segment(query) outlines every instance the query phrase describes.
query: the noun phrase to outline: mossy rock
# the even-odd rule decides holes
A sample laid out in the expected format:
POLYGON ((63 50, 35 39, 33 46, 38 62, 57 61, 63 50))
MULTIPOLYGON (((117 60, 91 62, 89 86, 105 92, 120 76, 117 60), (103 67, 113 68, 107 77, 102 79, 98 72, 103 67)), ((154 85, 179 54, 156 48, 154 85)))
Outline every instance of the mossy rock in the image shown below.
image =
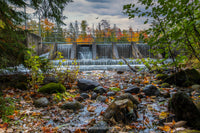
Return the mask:
POLYGON ((196 106, 193 102, 191 98, 185 93, 181 92, 177 92, 177 93, 173 95, 173 96, 169 101, 168 107, 169 111, 170 111, 175 114, 176 118, 179 120, 183 120, 187 121, 187 125, 193 127, 195 129, 196 129, 200 130, 200 112, 196 106))
POLYGON ((156 77, 156 79, 161 80, 163 80, 167 78, 169 76, 166 74, 157 74, 156 77))
POLYGON ((62 93, 66 91, 66 89, 62 84, 58 83, 50 83, 48 84, 47 84, 38 89, 38 92, 51 94, 54 93, 62 93))
POLYGON ((162 83, 161 86, 163 88, 169 88, 170 86, 170 84, 168 83, 162 83))
POLYGON ((174 84, 174 85, 187 87, 192 85, 195 84, 200 84, 200 73, 195 69, 187 69, 185 70, 181 70, 181 71, 174 74, 173 74, 167 78, 163 80, 165 82, 170 84, 174 84))

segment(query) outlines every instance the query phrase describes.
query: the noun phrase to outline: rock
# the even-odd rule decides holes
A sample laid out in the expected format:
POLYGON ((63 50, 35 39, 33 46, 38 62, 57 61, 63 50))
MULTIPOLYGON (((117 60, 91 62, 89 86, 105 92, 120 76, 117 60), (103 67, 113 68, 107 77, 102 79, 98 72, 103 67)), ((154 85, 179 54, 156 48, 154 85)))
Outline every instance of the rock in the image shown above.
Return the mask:
POLYGON ((99 93, 101 94, 106 93, 107 90, 101 86, 99 86, 95 88, 94 91, 94 92, 99 93))
POLYGON ((197 105, 196 106, 200 112, 200 102, 199 102, 195 104, 197 105))
POLYGON ((90 96, 86 93, 81 93, 80 96, 84 99, 90 98, 88 97, 90 96))
POLYGON ((133 93, 138 94, 140 90, 140 88, 136 86, 131 86, 133 87, 130 87, 124 90, 126 94, 127 93, 133 93))
POLYGON ((85 91, 92 90, 96 87, 101 85, 98 83, 98 82, 90 80, 84 79, 79 79, 78 82, 77 86, 78 86, 81 91, 85 91))
POLYGON ((171 99, 169 101, 168 107, 169 111, 170 111, 175 114, 177 119, 179 120, 183 120, 187 121, 187 125, 192 127, 196 129, 200 129, 200 112, 193 102, 191 98, 185 93, 181 92, 177 92, 177 93, 173 95, 171 99))
POLYGON ((28 84, 25 82, 20 82, 16 83, 16 86, 15 87, 21 90, 27 90, 28 88, 28 84))
POLYGON ((79 96, 75 97, 75 99, 76 100, 80 102, 84 101, 83 97, 79 96))
POLYGON ((124 100, 119 100, 113 101, 105 111, 105 113, 103 115, 105 121, 112 122, 114 119, 114 122, 117 122, 127 124, 132 122, 136 120, 137 118, 137 111, 136 113, 137 105, 136 107, 130 99, 122 99, 124 100))
POLYGON ((123 94, 119 96, 116 97, 116 100, 119 100, 128 99, 132 101, 132 103, 138 105, 140 103, 137 96, 134 96, 129 93, 124 93, 126 94, 123 94))
POLYGON ((110 92, 107 92, 107 96, 115 96, 116 93, 112 91, 108 91, 110 92))
POLYGON ((61 107, 62 109, 66 109, 77 110, 83 108, 84 106, 80 103, 76 101, 72 102, 70 102, 64 103, 61 107))
POLYGON ((156 79, 161 80, 163 80, 167 78, 169 76, 166 74, 157 74, 156 77, 156 79))
POLYGON ((49 103, 48 99, 46 97, 42 97, 34 101, 35 108, 36 107, 47 107, 49 103))
POLYGON ((193 90, 200 91, 200 85, 198 84, 194 84, 196 85, 192 85, 191 87, 193 90))
POLYGON ((94 100, 98 97, 96 96, 98 96, 97 93, 94 92, 93 94, 92 92, 91 99, 94 100))
POLYGON ((164 80, 163 81, 167 83, 172 84, 179 86, 187 87, 192 85, 195 84, 200 84, 200 74, 197 70, 193 69, 187 69, 185 70, 181 70, 181 71, 171 75, 167 78, 164 80))
POLYGON ((99 122, 92 127, 91 126, 88 130, 88 133, 106 133, 109 129, 108 125, 105 121, 101 121, 99 122))
POLYGON ((170 84, 166 83, 162 83, 161 86, 163 88, 169 88, 170 86, 170 84))
POLYGON ((162 91, 161 90, 160 95, 165 98, 170 98, 170 93, 167 91, 162 91))
POLYGON ((96 101, 103 102, 105 102, 107 98, 106 96, 98 96, 96 99, 96 101))
POLYGON ((45 77, 43 80, 43 84, 54 83, 58 83, 58 78, 52 77, 45 77))
POLYGON ((122 70, 117 70, 117 74, 123 74, 125 72, 122 70))
POLYGON ((160 92, 157 88, 156 86, 152 85, 148 85, 144 87, 146 88, 143 89, 143 93, 144 92, 146 96, 157 96, 161 93, 160 92))
POLYGON ((51 83, 47 84, 38 89, 38 92, 51 94, 54 93, 59 93, 57 92, 62 93, 66 91, 66 89, 62 84, 58 83, 51 83))

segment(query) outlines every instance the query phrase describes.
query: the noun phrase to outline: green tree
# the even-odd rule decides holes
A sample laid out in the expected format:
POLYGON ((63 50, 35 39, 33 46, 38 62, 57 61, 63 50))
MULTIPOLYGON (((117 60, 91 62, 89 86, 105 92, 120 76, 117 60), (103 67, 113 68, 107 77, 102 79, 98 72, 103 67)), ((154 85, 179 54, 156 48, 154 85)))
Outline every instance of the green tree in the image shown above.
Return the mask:
POLYGON ((82 33, 83 37, 86 37, 87 33, 86 34, 86 29, 88 25, 86 20, 82 20, 81 25, 81 35, 82 33))
POLYGON ((1 24, 0 29, 0 59, 1 65, 0 67, 12 66, 22 62, 23 58, 26 48, 23 43, 25 38, 26 32, 21 29, 17 25, 22 25, 24 21, 29 16, 22 11, 18 10, 16 10, 16 8, 20 8, 29 7, 34 9, 35 10, 35 14, 41 16, 39 17, 47 18, 60 24, 64 24, 63 21, 65 17, 64 17, 62 13, 66 5, 70 2, 72 2, 72 0, 29 0, 31 1, 23 0, 0 0, 0 20, 1 24))
POLYGON ((75 28, 74 26, 76 38, 77 39, 79 35, 79 30, 78 21, 76 19, 75 24, 75 28))
POLYGON ((72 41, 76 41, 76 32, 74 27, 72 23, 70 23, 69 28, 69 33, 68 33, 70 38, 71 38, 72 41))
POLYGON ((145 17, 146 19, 145 24, 151 20, 152 24, 150 28, 145 31, 149 36, 148 43, 153 49, 152 51, 155 53, 160 53, 164 55, 166 59, 170 57, 173 60, 172 64, 178 69, 179 63, 189 59, 188 57, 192 57, 197 58, 200 62, 200 9, 200 0, 160 0, 156 1, 148 0, 138 0, 138 4, 141 6, 134 4, 130 4, 124 5, 123 11, 131 18, 140 17, 145 17))

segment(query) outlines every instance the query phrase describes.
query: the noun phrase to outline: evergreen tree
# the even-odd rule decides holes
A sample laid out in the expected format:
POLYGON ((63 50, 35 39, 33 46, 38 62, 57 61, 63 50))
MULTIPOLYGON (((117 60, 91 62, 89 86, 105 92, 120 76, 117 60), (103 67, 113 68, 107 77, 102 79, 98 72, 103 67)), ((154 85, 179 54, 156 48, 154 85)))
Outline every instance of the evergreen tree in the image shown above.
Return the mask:
POLYGON ((82 20, 81 25, 81 35, 82 33, 83 37, 86 37, 87 33, 86 34, 86 29, 88 25, 86 20, 82 20))
POLYGON ((64 17, 62 13, 66 5, 70 2, 72 2, 72 0, 28 0, 30 1, 24 0, 0 0, 0 53, 0 60, 1 64, 0 67, 12 66, 22 62, 23 60, 24 53, 26 49, 27 48, 23 45, 26 33, 21 29, 17 26, 23 24, 23 22, 27 19, 28 15, 27 16, 24 11, 16 10, 16 8, 20 8, 29 7, 34 9, 35 10, 35 14, 40 16, 41 17, 48 18, 58 23, 59 24, 64 24, 63 21, 64 17))
POLYGON ((75 24, 75 31, 76 39, 77 39, 79 35, 79 31, 78 22, 76 19, 75 24))

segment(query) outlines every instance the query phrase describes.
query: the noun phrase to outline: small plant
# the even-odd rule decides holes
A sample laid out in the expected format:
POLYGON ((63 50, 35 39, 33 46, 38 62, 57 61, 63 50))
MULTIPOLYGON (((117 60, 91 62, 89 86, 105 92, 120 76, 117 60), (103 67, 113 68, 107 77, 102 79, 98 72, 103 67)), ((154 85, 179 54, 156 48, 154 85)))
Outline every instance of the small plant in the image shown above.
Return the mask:
MULTIPOLYGON (((34 53, 32 49, 27 51, 27 55, 25 61, 27 67, 29 68, 30 72, 30 76, 31 76, 29 80, 28 81, 33 88, 34 89, 36 89, 39 82, 40 83, 42 82, 44 78, 43 74, 40 69, 41 67, 41 61, 39 56, 35 55, 33 55, 34 53)), ((34 49, 34 46, 33 47, 34 49)))
POLYGON ((5 98, 2 96, 0 96, 0 117, 3 121, 4 122, 6 123, 9 122, 10 119, 9 116, 12 116, 14 112, 15 108, 15 102, 14 104, 13 99, 9 98, 5 98))
POLYGON ((76 80, 79 70, 78 64, 77 63, 75 59, 74 62, 73 62, 71 67, 67 66, 68 65, 63 66, 62 63, 65 62, 65 58, 64 60, 61 52, 57 52, 57 56, 56 60, 59 60, 58 65, 57 67, 54 67, 53 72, 54 76, 56 76, 62 84, 72 83, 73 82, 76 80))

